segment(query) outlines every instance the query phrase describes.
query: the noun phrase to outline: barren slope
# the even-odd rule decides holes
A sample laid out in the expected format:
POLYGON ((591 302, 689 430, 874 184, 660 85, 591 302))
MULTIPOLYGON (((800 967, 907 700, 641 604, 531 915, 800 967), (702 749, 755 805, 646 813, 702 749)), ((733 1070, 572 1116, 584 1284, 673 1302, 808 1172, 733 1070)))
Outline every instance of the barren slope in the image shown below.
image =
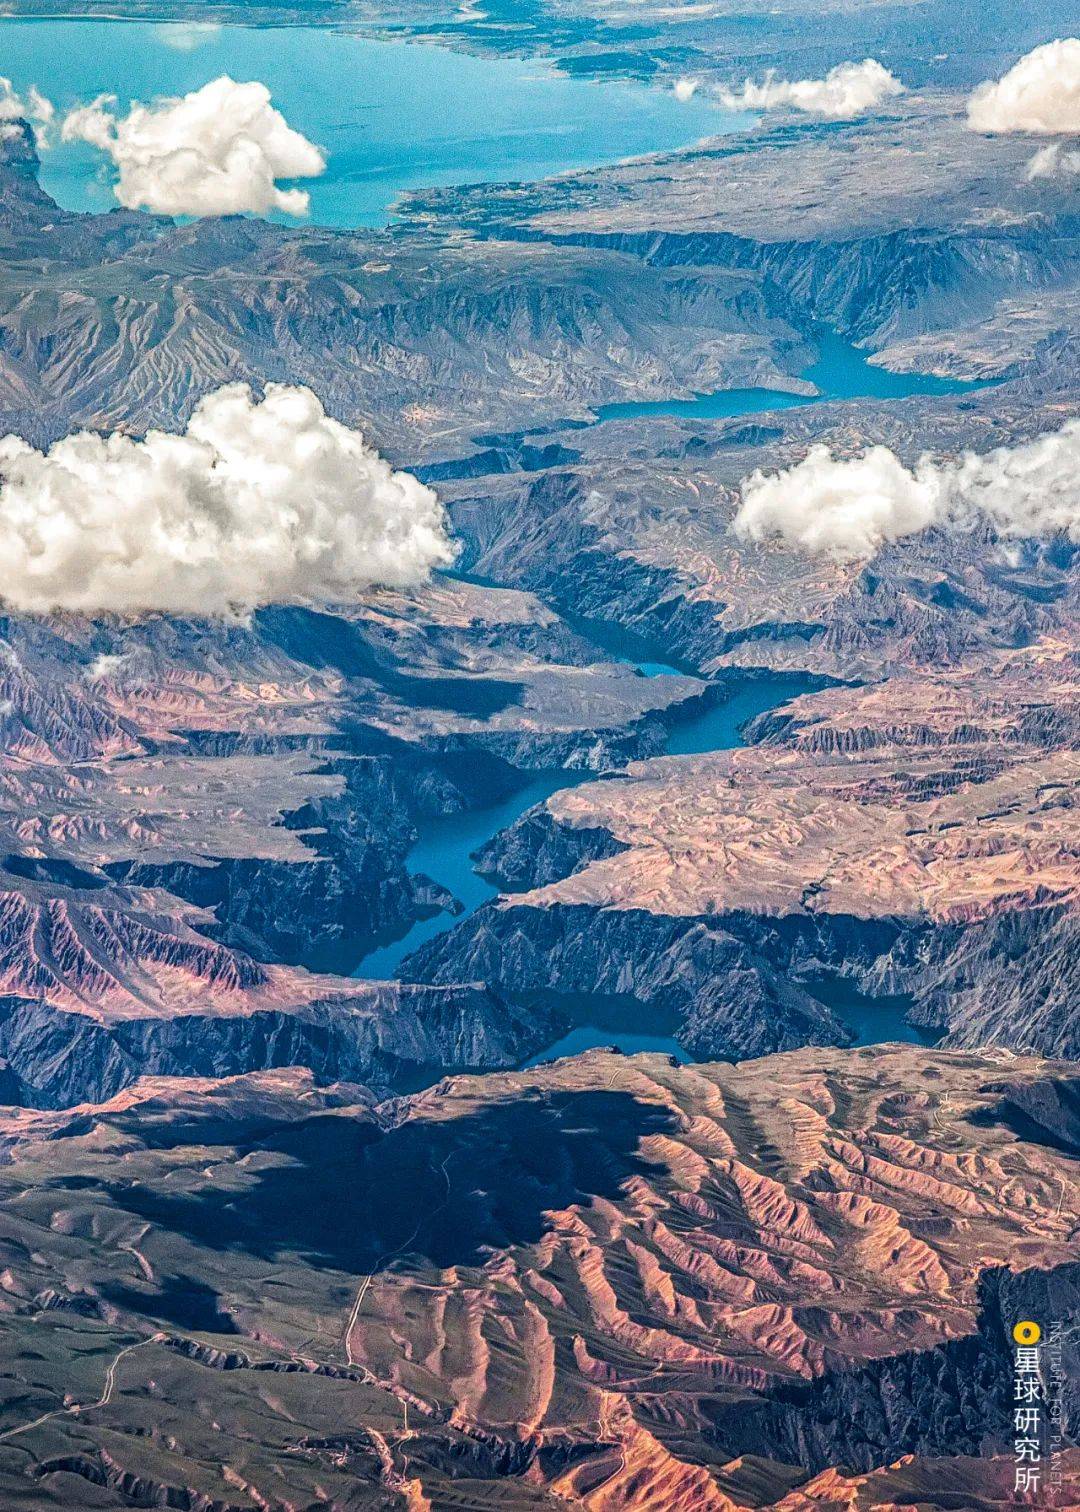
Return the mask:
POLYGON ((1001 1500, 999 1468, 963 1458, 1002 1447, 1011 1424, 1009 1329, 1014 1316, 1067 1317, 1076 1304, 1076 1080, 1047 1062, 893 1048, 871 1052, 809 1051, 753 1063, 676 1068, 663 1060, 596 1053, 534 1072, 463 1079, 377 1108, 354 1087, 317 1091, 299 1071, 215 1083, 146 1081, 105 1107, 5 1116, 2 1232, 4 1399, 0 1471, 6 1506, 51 1507, 65 1494, 110 1507, 127 1495, 209 1497, 228 1509, 305 1504, 320 1486, 334 1505, 491 1506, 553 1506, 569 1495, 588 1508, 665 1507, 863 1506, 882 1494, 936 1505, 949 1486, 978 1506, 1001 1500), (825 1468, 843 1463, 864 1472, 914 1454, 917 1461, 865 1476, 825 1468))
POLYGON ((957 1043, 993 1042, 1077 1056, 1075 953, 1080 866, 1076 815, 1080 705, 1073 652, 1047 643, 976 666, 805 696, 756 722, 754 744, 736 751, 634 764, 625 778, 557 794, 492 843, 483 860, 508 893, 422 951, 411 964, 421 980, 497 982, 509 990, 552 986, 563 992, 632 992, 646 1001, 674 1002, 687 1019, 680 1037, 699 1053, 751 1054, 800 1042, 844 1038, 835 1021, 806 996, 819 979, 844 979, 870 993, 910 993, 915 1017, 950 1031, 957 1043))

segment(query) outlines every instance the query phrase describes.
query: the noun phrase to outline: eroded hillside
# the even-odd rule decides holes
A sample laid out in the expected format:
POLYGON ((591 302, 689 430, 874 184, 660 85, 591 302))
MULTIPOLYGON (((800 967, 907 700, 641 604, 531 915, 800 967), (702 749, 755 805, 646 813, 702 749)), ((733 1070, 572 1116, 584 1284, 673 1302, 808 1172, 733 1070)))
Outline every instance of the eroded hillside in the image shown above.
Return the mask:
POLYGON ((50 1506, 86 1494, 108 1507, 136 1495, 243 1509, 322 1498, 337 1506, 803 1507, 917 1487, 926 1506, 966 1485, 980 1506, 1000 1499, 994 1467, 964 1457, 1003 1451, 1011 1423, 1008 1329, 1015 1315, 1069 1316, 1076 1307, 1076 1086, 1068 1067, 1032 1060, 897 1048, 861 1052, 811 1051, 729 1067, 593 1054, 530 1073, 452 1080, 417 1096, 376 1106, 355 1087, 318 1088, 300 1071, 218 1082, 144 1081, 110 1104, 55 1113, 10 1112, 3 1126, 5 1400, 0 1469, 7 1505, 50 1506))

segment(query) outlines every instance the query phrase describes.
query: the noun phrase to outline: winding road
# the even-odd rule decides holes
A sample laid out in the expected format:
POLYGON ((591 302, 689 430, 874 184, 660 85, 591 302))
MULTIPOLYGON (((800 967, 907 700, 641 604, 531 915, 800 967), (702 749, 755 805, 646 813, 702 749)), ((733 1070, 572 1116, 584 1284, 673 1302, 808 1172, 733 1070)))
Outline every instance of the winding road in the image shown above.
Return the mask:
POLYGON ((16 1436, 30 1431, 54 1419, 67 1415, 78 1417, 85 1412, 108 1406, 112 1399, 116 1384, 116 1373, 121 1361, 139 1349, 163 1339, 167 1336, 160 1332, 121 1348, 113 1357, 107 1369, 102 1393, 98 1400, 89 1404, 74 1403, 49 1411, 30 1421, 0 1433, 0 1442, 8 1441, 16 1436))
POLYGON ((447 1167, 457 1151, 451 1151, 438 1168, 446 1185, 446 1194, 442 1202, 428 1213, 422 1214, 409 1236, 395 1249, 380 1256, 374 1268, 362 1280, 358 1288, 345 1329, 343 1343, 347 1362, 350 1367, 361 1369, 370 1375, 368 1369, 354 1358, 351 1341, 366 1295, 376 1275, 391 1261, 407 1252, 426 1219, 431 1219, 444 1210, 449 1202, 451 1194, 451 1182, 447 1167))

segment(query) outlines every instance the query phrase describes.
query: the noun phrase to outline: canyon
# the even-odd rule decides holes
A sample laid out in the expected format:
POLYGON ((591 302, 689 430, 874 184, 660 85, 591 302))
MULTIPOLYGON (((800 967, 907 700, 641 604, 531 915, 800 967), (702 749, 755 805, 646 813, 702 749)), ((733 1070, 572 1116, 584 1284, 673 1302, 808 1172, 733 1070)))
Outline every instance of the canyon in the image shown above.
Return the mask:
POLYGON ((498 988, 630 994, 646 1002, 673 1004, 685 1015, 679 1041, 696 1054, 746 1056, 811 1043, 845 1043, 844 1027, 814 996, 814 985, 839 975, 867 995, 906 996, 913 1019, 944 1031, 946 1045, 1002 1044, 1076 1058, 1077 798, 1077 689, 1074 656, 1050 646, 988 658, 981 682, 972 667, 805 695, 754 722, 749 746, 722 754, 634 762, 622 777, 557 793, 494 841, 481 858, 505 894, 404 963, 408 980, 483 981, 498 988))
POLYGON ((708 4, 681 19, 566 0, 496 0, 479 7, 173 4, 151 17, 281 25, 351 25, 366 35, 557 63, 582 79, 721 82, 766 60, 795 69, 878 51, 911 91, 853 122, 769 116, 688 146, 541 180, 411 188, 383 229, 73 210, 44 192, 33 133, 9 122, 0 140, 0 427, 41 448, 74 431, 180 431, 203 396, 225 382, 309 384, 328 412, 439 492, 458 558, 412 590, 375 589, 346 604, 280 603, 231 617, 0 615, 0 1501, 14 1509, 170 1505, 196 1512, 363 1509, 787 1512, 1014 1506, 1010 1388, 1016 1319, 1064 1321, 1062 1508, 1080 1505, 1078 1295, 1080 592, 1076 531, 1011 536, 980 517, 923 530, 853 562, 744 539, 734 528, 745 478, 794 466, 816 445, 846 459, 883 444, 906 464, 1025 443, 1080 416, 1075 190, 1026 173, 1031 142, 967 130, 964 92, 1051 25, 1042 3, 972 32, 974 6, 819 6, 812 36, 800 0, 732 19, 708 4))

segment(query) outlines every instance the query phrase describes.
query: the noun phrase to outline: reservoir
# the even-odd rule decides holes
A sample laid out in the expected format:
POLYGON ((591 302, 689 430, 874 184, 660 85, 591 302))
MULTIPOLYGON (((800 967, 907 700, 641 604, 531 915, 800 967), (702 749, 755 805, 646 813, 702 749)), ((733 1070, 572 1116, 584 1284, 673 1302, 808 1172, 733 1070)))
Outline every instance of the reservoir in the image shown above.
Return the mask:
POLYGON ((708 420, 802 407, 823 402, 863 398, 885 400, 927 395, 939 396, 973 391, 991 386, 987 380, 968 381, 930 374, 894 372, 870 362, 869 355, 834 331, 824 330, 815 334, 816 358, 799 376, 815 385, 819 393, 809 395, 765 388, 719 390, 683 399, 613 403, 595 407, 596 423, 668 415, 689 420, 708 420))
MULTIPOLYGON (((532 61, 476 57, 430 44, 370 40, 324 26, 255 26, 72 19, 40 21, 0 19, 5 74, 19 94, 36 87, 63 113, 102 95, 115 96, 120 114, 133 102, 183 95, 221 76, 264 82, 289 124, 325 150, 326 174, 304 181, 316 225, 386 227, 399 197, 413 187, 530 180, 681 147, 753 124, 751 117, 639 84, 568 77, 532 61)), ((356 965, 356 975, 372 979, 409 978, 410 958, 418 948, 496 896, 499 889, 473 869, 477 849, 529 808, 573 783, 597 780, 597 773, 556 770, 530 773, 519 790, 487 807, 426 822, 408 858, 409 869, 441 884, 457 899, 458 913, 439 912, 420 920, 399 940, 385 940, 356 965)), ((675 756, 732 748, 749 719, 813 687, 806 677, 751 676, 718 686, 672 722, 666 749, 675 756)), ((834 332, 816 334, 817 358, 803 375, 825 399, 892 398, 963 391, 975 386, 937 377, 887 372, 834 332)), ((43 188, 68 210, 100 212, 114 208, 114 166, 87 144, 64 144, 54 126, 41 150, 43 188)), ((628 1050, 663 1049, 685 1060, 669 1026, 631 1004, 582 1002, 572 1016, 574 1027, 543 1055, 572 1053, 594 1043, 615 1043, 628 1050)), ((762 388, 695 395, 692 399, 599 406, 596 423, 665 414, 707 419, 813 403, 815 398, 762 388)), ((663 645, 634 645, 617 627, 573 625, 596 646, 597 657, 631 664, 642 677, 677 676, 663 645)), ((864 999, 849 991, 834 1004, 862 1041, 916 1037, 902 1019, 902 1004, 864 999)))
MULTIPOLYGON (((183 95, 226 73, 237 82, 262 81, 290 125, 325 150, 326 174, 301 181, 311 196, 311 221, 328 226, 385 226, 398 196, 412 188, 479 182, 529 180, 683 146, 745 126, 753 119, 697 100, 679 101, 671 91, 622 82, 593 82, 561 75, 537 62, 477 57, 429 44, 370 40, 323 26, 257 27, 213 24, 4 18, 0 23, 4 74, 21 95, 34 85, 56 105, 58 116, 103 94, 116 95, 122 113, 133 102, 183 95)), ((94 212, 114 208, 112 162, 90 146, 53 141, 42 153, 41 184, 64 208, 94 212)))

